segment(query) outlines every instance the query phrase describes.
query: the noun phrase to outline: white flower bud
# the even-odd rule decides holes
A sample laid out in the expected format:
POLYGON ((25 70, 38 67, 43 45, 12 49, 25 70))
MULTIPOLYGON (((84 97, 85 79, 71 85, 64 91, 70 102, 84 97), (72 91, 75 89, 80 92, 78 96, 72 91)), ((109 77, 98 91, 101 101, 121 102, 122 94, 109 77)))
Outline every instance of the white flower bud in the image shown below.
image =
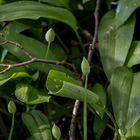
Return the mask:
POLYGON ((90 66, 86 58, 84 57, 82 61, 81 66, 82 73, 86 76, 90 73, 90 66))
POLYGON ((52 42, 53 42, 55 37, 55 33, 53 29, 51 28, 46 32, 45 37, 46 41, 51 43, 52 42))
POLYGON ((52 128, 52 133, 55 139, 60 140, 61 134, 61 132, 59 128, 55 123, 52 128))
POLYGON ((16 111, 16 106, 14 102, 12 101, 11 100, 8 104, 8 109, 9 113, 14 114, 16 111))

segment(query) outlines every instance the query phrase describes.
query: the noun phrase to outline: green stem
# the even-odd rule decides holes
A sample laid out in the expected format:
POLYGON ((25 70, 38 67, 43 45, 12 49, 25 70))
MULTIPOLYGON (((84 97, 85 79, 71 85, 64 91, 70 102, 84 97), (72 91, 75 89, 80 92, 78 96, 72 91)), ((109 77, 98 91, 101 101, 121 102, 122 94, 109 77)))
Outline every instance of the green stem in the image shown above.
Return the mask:
POLYGON ((84 103, 83 114, 84 112, 83 117, 83 126, 84 136, 84 140, 87 140, 87 87, 88 79, 88 75, 86 75, 85 78, 85 89, 86 91, 84 97, 84 103))
POLYGON ((51 42, 48 42, 47 50, 45 56, 46 60, 47 58, 49 53, 51 42))
MULTIPOLYGON (((50 48, 51 42, 48 42, 47 50, 46 50, 45 54, 44 59, 48 59, 48 56, 50 48)), ((42 69, 46 68, 45 67, 45 64, 42 64, 42 69)))
POLYGON ((14 126, 14 117, 15 119, 14 114, 12 114, 12 122, 10 132, 8 140, 11 140, 13 132, 14 126))

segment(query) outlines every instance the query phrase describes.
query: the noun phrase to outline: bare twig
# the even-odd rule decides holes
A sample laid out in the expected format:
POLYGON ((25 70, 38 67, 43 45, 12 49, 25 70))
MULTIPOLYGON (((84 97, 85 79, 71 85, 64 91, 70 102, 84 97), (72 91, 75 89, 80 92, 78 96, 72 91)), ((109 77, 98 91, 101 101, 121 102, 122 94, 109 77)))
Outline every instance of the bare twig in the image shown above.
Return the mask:
POLYGON ((30 60, 19 63, 13 64, 0 64, 1 67, 5 67, 7 68, 1 71, 0 70, 0 74, 1 74, 15 67, 18 67, 28 65, 32 63, 39 62, 51 64, 58 65, 64 65, 68 67, 71 67, 75 72, 76 70, 76 69, 74 65, 74 64, 69 63, 65 61, 58 61, 50 60, 42 59, 34 57, 33 56, 31 60, 30 58, 30 60))
POLYGON ((91 59, 92 59, 93 52, 96 46, 97 35, 98 31, 99 17, 99 12, 100 4, 100 0, 97 0, 96 4, 96 8, 94 13, 95 21, 94 35, 92 42, 92 43, 89 47, 88 56, 87 60, 88 58, 89 63, 91 63, 91 59))
POLYGON ((18 48, 20 48, 31 60, 33 56, 27 51, 18 43, 8 40, 5 40, 4 42, 0 44, 0 45, 9 44, 10 44, 17 47, 18 48))
MULTIPOLYGON (((97 0, 96 4, 96 8, 94 13, 95 21, 94 35, 92 43, 89 47, 88 56, 87 58, 89 63, 91 63, 92 58, 93 54, 93 52, 95 48, 97 37, 98 28, 99 16, 100 0, 97 0)), ((76 100, 73 108, 72 117, 70 127, 69 139, 72 140, 76 140, 76 119, 79 111, 80 105, 80 101, 78 100, 76 100)), ((82 76, 82 81, 84 81, 84 76, 82 76)))
POLYGON ((29 57, 29 60, 19 63, 13 64, 0 64, 0 67, 6 67, 4 70, 0 71, 0 74, 4 73, 9 70, 15 67, 18 67, 28 65, 36 62, 40 62, 45 63, 57 65, 62 65, 72 68, 73 71, 77 73, 77 71, 74 65, 74 64, 69 63, 65 61, 59 61, 51 60, 43 59, 32 56, 32 54, 31 54, 22 47, 19 43, 15 43, 15 42, 9 40, 5 40, 4 42, 0 44, 0 45, 4 45, 8 43, 14 46, 15 47, 20 48, 23 52, 24 53, 29 57))
POLYGON ((72 115, 71 123, 70 126, 69 139, 72 140, 76 140, 76 121, 77 123, 76 119, 78 115, 79 111, 78 113, 80 106, 80 101, 78 100, 76 100, 74 104, 72 115))

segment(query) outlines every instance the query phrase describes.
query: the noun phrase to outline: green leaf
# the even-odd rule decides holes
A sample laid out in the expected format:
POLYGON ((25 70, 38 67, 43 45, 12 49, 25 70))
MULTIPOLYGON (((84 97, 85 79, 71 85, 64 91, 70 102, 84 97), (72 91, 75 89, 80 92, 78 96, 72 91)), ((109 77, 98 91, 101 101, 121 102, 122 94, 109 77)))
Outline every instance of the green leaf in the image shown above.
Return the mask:
POLYGON ((23 122, 26 126, 30 132, 31 135, 33 140, 52 140, 51 130, 50 125, 48 119, 44 114, 39 111, 35 110, 33 110, 33 111, 25 113, 22 113, 22 118, 23 122))
POLYGON ((63 85, 63 81, 65 81, 70 82, 75 84, 79 84, 78 81, 77 81, 68 75, 66 73, 54 70, 50 70, 49 75, 48 73, 48 77, 46 83, 46 87, 47 87, 49 91, 53 92, 57 92, 60 88, 61 89, 63 85))
POLYGON ((57 44, 51 43, 52 47, 51 45, 50 50, 52 53, 53 54, 55 55, 56 59, 61 61, 62 60, 66 60, 67 58, 66 54, 62 48, 57 44))
POLYGON ((12 73, 13 71, 14 70, 7 72, 9 73, 0 74, 0 86, 4 84, 10 80, 23 77, 27 77, 32 78, 28 73, 24 72, 18 72, 12 73))
POLYGON ((140 126, 140 120, 138 120, 134 126, 128 130, 125 136, 127 140, 140 140, 140 132, 139 134, 140 126))
POLYGON ((77 29, 77 23, 75 18, 71 12, 63 8, 60 8, 47 5, 32 1, 21 1, 17 2, 13 2, 8 4, 5 4, 0 6, 0 21, 10 21, 18 19, 37 19, 41 17, 48 18, 60 21, 67 24, 76 31, 77 29))
POLYGON ((99 41, 99 49, 103 66, 108 79, 110 79, 111 76, 114 69, 119 66, 123 66, 126 60, 133 36, 134 32, 135 18, 135 16, 133 16, 123 25, 119 28, 117 29, 115 26, 115 15, 114 11, 109 11, 102 19, 100 24, 98 37, 99 41))
POLYGON ((118 27, 125 23, 135 10, 140 7, 140 1, 138 0, 120 0, 117 7, 116 12, 116 26, 118 27))
POLYGON ((10 23, 9 22, 8 26, 6 26, 7 29, 5 30, 9 30, 11 32, 19 33, 30 28, 30 26, 16 21, 14 21, 10 23))
POLYGON ((117 68, 112 75, 111 80, 111 92, 112 102, 115 118, 118 125, 122 132, 124 132, 128 129, 130 128, 139 120, 140 116, 140 109, 139 111, 140 105, 140 96, 139 92, 140 92, 139 88, 140 78, 140 73, 132 73, 131 69, 124 67, 119 67, 121 68, 117 68))
POLYGON ((134 65, 140 64, 140 41, 134 41, 131 46, 128 56, 127 61, 127 66, 132 67, 134 65))
POLYGON ((43 2, 54 5, 56 6, 69 8, 69 0, 41 0, 39 1, 43 2))
POLYGON ((16 98, 22 102, 24 102, 26 104, 31 104, 29 105, 37 104, 45 102, 49 102, 50 96, 48 96, 46 92, 42 90, 40 90, 28 84, 17 84, 16 88, 15 93, 16 98))
POLYGON ((99 96, 101 101, 105 108, 106 106, 106 94, 107 94, 104 87, 100 84, 96 83, 92 89, 91 90, 96 94, 99 96))
POLYGON ((87 93, 87 102, 90 106, 96 110, 99 115, 101 114, 102 116, 102 113, 104 109, 104 108, 99 98, 99 96, 87 89, 86 91, 85 88, 81 87, 76 84, 73 83, 77 83, 69 77, 65 75, 65 73, 53 71, 50 71, 47 78, 46 85, 47 89, 51 92, 48 93, 53 94, 57 96, 65 97, 73 99, 77 99, 81 101, 84 101, 84 94, 87 93))

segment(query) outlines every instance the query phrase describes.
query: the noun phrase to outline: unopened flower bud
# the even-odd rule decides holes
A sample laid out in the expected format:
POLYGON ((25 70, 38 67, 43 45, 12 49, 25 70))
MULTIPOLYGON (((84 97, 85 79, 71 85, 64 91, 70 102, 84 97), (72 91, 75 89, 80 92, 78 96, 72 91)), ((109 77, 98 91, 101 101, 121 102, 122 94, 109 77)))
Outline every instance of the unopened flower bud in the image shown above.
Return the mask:
POLYGON ((52 42, 53 42, 55 37, 55 33, 53 29, 51 28, 46 32, 45 37, 46 41, 51 43, 52 42))
POLYGON ((11 100, 8 104, 8 109, 9 113, 14 114, 16 111, 16 106, 14 102, 12 101, 11 100))
POLYGON ((52 133, 55 139, 60 140, 61 134, 61 132, 59 128, 55 123, 52 128, 52 133))
POLYGON ((90 73, 90 66, 86 58, 84 57, 82 61, 81 66, 82 73, 86 76, 90 73))

